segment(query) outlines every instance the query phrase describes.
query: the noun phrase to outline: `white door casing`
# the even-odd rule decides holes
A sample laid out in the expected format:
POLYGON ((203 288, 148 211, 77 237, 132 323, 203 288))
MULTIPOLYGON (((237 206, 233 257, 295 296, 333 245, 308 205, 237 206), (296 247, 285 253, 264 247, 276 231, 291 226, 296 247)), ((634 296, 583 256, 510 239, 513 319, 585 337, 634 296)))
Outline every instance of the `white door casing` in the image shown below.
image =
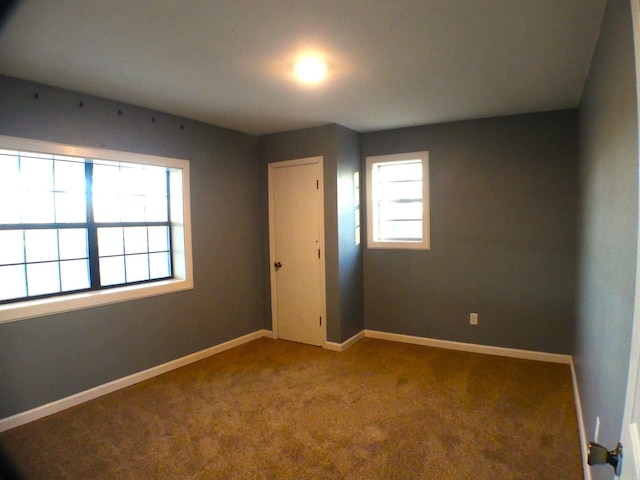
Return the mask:
MULTIPOLYGON (((623 455, 623 465, 621 478, 627 480, 640 480, 640 384, 638 380, 640 357, 640 232, 639 230, 636 269, 635 296, 630 358, 621 439, 624 448, 623 455)), ((635 57, 637 98, 640 98, 640 85, 638 81, 640 77, 640 0, 630 0, 632 13, 635 57)), ((639 200, 639 216, 638 223, 640 226, 640 197, 639 200)), ((640 166, 640 146, 639 144, 638 158, 640 166)), ((639 121, 640 126, 640 103, 638 107, 639 121)))
POLYGON ((274 337, 323 347, 326 339, 324 244, 322 157, 303 158, 269 164, 269 222, 272 323, 274 337), (274 266, 277 261, 283 265, 278 268, 274 266))

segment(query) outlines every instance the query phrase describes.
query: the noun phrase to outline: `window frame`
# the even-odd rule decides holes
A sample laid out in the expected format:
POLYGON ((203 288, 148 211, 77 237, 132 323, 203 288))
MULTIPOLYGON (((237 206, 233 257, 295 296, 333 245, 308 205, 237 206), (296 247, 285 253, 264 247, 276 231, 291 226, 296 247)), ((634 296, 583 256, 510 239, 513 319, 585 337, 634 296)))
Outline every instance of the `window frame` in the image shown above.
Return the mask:
POLYGON ((430 250, 430 209, 429 186, 429 151, 410 152, 370 156, 365 156, 366 168, 366 198, 367 220, 367 249, 395 249, 418 250, 430 250), (376 239, 374 226, 377 221, 377 214, 376 193, 373 182, 373 172, 376 164, 404 163, 420 159, 422 168, 422 241, 382 240, 376 239))
POLYGON ((58 294, 48 297, 12 302, 0 305, 0 323, 111 304, 192 289, 194 288, 191 237, 190 198, 190 165, 188 160, 112 150, 70 145, 38 140, 0 135, 0 149, 59 155, 99 160, 165 167, 169 169, 169 180, 171 184, 169 203, 171 211, 170 221, 171 237, 171 254, 173 258, 173 278, 84 291, 58 294))

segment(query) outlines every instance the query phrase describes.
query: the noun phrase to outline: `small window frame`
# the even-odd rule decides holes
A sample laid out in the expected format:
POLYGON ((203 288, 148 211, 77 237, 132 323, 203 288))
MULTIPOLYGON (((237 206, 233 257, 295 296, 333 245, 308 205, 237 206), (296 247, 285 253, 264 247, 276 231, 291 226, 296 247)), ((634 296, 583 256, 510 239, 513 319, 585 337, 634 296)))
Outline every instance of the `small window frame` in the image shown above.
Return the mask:
POLYGON ((429 151, 424 151, 369 156, 366 157, 366 197, 367 219, 367 249, 391 249, 424 250, 430 250, 430 209, 429 186, 429 151), (412 162, 411 161, 420 160, 422 168, 422 237, 421 241, 381 240, 376 237, 375 226, 377 219, 377 194, 373 181, 373 172, 377 165, 383 164, 412 162))
POLYGON ((191 236, 190 193, 190 164, 188 160, 119 151, 62 144, 52 142, 0 135, 0 149, 23 151, 45 154, 51 154, 118 162, 167 167, 172 187, 169 199, 171 211, 171 229, 172 233, 171 248, 173 259, 173 278, 95 290, 84 291, 14 302, 0 305, 0 323, 82 309, 176 292, 194 288, 191 236))

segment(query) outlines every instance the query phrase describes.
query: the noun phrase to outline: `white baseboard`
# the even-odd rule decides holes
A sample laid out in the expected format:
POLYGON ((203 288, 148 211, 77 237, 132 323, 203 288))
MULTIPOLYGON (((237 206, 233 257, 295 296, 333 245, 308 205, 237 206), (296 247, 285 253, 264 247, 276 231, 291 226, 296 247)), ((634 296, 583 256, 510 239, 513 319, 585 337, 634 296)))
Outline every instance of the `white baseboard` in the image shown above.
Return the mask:
POLYGON ((324 348, 331 351, 342 352, 365 337, 365 331, 363 330, 354 335, 350 338, 344 342, 340 344, 333 342, 326 342, 324 348))
MULTIPOLYGON (((262 337, 273 338, 273 331, 263 329, 166 363, 113 381, 70 396, 0 420, 0 432, 6 431, 124 388, 225 351, 262 337)), ((586 464, 586 437, 576 376, 571 356, 541 352, 537 352, 456 342, 369 330, 363 330, 342 343, 326 342, 325 349, 342 352, 365 337, 456 350, 559 363, 569 364, 571 369, 579 428, 585 468, 585 480, 591 480, 590 471, 586 464)))
POLYGON ((591 470, 587 462, 588 458, 588 443, 584 421, 583 413, 582 409, 577 376, 573 359, 572 357, 569 364, 571 373, 574 397, 579 434, 582 454, 582 460, 584 476, 584 480, 592 480, 591 470))
POLYGON ((420 345, 433 347, 477 353, 509 357, 565 364, 570 364, 571 359, 570 355, 524 350, 458 342, 399 334, 370 330, 365 330, 365 337, 420 345))
POLYGON ((198 361, 249 342, 262 337, 273 338, 273 333, 268 330, 260 330, 209 348, 133 374, 90 389, 6 418, 0 419, 0 433, 72 407, 110 393, 198 361))

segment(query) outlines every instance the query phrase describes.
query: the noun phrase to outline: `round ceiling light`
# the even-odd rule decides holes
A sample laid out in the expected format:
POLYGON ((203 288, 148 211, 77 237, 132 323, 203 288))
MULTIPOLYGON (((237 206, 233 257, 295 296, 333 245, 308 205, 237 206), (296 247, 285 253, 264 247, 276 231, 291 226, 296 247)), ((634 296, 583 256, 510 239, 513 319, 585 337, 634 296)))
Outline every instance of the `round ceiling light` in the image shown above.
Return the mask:
POLYGON ((316 57, 305 57, 297 62, 294 67, 295 74, 299 81, 306 84, 317 84, 323 81, 327 75, 327 64, 322 60, 316 57))

